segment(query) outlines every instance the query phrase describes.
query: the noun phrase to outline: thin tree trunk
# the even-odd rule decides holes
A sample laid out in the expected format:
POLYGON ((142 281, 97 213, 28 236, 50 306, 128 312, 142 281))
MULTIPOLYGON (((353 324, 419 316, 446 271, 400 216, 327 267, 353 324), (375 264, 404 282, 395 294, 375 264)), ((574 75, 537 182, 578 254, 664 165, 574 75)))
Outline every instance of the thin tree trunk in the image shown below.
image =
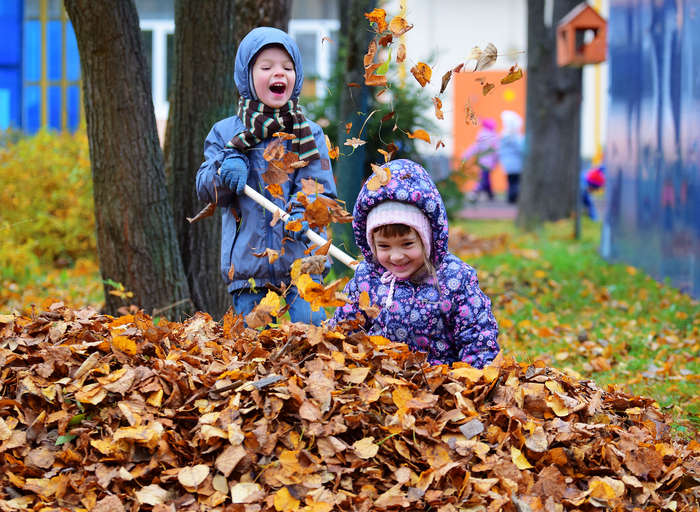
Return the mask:
MULTIPOLYGON (((373 35, 367 28, 367 21, 363 14, 371 12, 376 4, 375 0, 342 0, 339 7, 341 24, 340 28, 342 52, 340 56, 343 60, 343 86, 339 93, 338 119, 336 121, 338 128, 338 144, 343 148, 343 143, 348 137, 344 124, 351 121, 353 127, 361 127, 367 115, 369 95, 369 89, 364 83, 364 70, 363 59, 373 35), (346 83, 354 83, 363 84, 359 90, 345 86, 346 83)), ((365 146, 360 146, 349 155, 338 159, 335 164, 338 195, 346 204, 346 209, 352 211, 356 199, 361 189, 365 170, 366 150, 365 146)), ((352 254, 358 253, 350 223, 333 225, 333 237, 336 244, 352 254)), ((336 261, 336 269, 340 274, 348 270, 336 261)))
POLYGON ((150 314, 178 318, 190 309, 189 293, 175 234, 172 211, 166 190, 162 154, 158 138, 146 63, 140 37, 138 15, 133 1, 99 2, 92 0, 65 0, 64 4, 75 31, 80 55, 88 136, 92 167, 98 250, 102 277, 122 284, 134 296, 125 300, 110 293, 112 286, 105 284, 106 311, 114 314, 120 306, 134 303, 150 314))
POLYGON ((195 175, 203 159, 203 147, 206 136, 215 122, 235 114, 236 90, 233 78, 236 48, 234 28, 235 4, 228 0, 178 0, 175 4, 175 79, 170 107, 167 140, 169 149, 166 153, 169 171, 169 183, 179 246, 192 299, 197 309, 208 312, 215 318, 221 318, 231 304, 220 270, 221 216, 219 211, 211 218, 192 224, 186 221, 204 206, 197 198, 195 188, 195 175))
POLYGON ((525 159, 518 205, 517 225, 530 229, 546 221, 552 221, 568 217, 574 212, 578 199, 578 184, 580 169, 580 107, 582 96, 582 72, 580 68, 559 68, 556 63, 556 26, 559 20, 578 4, 581 0, 558 0, 553 3, 552 26, 545 25, 545 0, 528 0, 528 66, 526 138, 527 155, 525 159))

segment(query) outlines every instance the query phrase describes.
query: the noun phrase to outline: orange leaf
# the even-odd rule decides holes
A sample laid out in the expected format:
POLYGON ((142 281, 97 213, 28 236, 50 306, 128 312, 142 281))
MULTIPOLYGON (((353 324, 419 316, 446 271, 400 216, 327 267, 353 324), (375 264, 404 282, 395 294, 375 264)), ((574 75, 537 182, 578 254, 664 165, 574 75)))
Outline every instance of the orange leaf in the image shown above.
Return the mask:
POLYGON ((406 49, 405 44, 401 43, 398 48, 396 56, 396 61, 397 63, 401 63, 405 61, 406 55, 406 49))
POLYGON ((372 12, 368 13, 363 13, 370 23, 376 23, 377 27, 377 32, 380 33, 384 32, 388 26, 386 20, 386 10, 379 8, 374 8, 372 12))
POLYGON ((412 139, 419 139, 429 143, 431 142, 429 134, 424 130, 422 129, 418 129, 411 133, 407 133, 407 136, 412 139))
POLYGON ((422 62, 418 62, 415 66, 411 68, 411 72, 422 87, 429 83, 432 75, 432 70, 427 64, 422 62))
POLYGON ((438 119, 443 120, 444 116, 442 110, 442 102, 437 96, 432 98, 432 100, 434 104, 435 110, 435 114, 438 119))
POLYGON ((388 28, 396 38, 397 37, 405 33, 411 29, 414 25, 409 24, 405 19, 399 16, 395 16, 390 22, 388 28))

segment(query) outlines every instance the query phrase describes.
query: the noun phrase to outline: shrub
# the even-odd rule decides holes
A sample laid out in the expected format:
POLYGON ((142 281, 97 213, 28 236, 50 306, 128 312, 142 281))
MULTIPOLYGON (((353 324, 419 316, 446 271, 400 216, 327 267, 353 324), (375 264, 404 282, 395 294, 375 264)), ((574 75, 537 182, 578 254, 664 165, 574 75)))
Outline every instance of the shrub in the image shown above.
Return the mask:
POLYGON ((7 144, 0 148, 0 202, 3 206, 0 215, 0 267, 3 278, 20 281, 37 272, 40 266, 64 267, 70 266, 80 258, 95 259, 96 249, 91 174, 86 133, 64 134, 43 131, 33 136, 7 140, 7 144))

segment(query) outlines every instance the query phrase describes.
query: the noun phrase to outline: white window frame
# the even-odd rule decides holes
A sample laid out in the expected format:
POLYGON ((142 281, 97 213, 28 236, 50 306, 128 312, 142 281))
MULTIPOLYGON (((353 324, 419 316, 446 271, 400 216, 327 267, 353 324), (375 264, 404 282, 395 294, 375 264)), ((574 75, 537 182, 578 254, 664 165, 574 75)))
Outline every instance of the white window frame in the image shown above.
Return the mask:
POLYGON ((327 93, 327 82, 330 78, 332 73, 334 64, 331 60, 331 49, 330 45, 339 45, 339 41, 334 40, 330 42, 324 38, 330 39, 330 35, 334 31, 338 32, 340 28, 340 24, 339 20, 329 19, 292 19, 289 23, 289 35, 293 38, 300 33, 311 33, 316 35, 316 41, 317 69, 319 78, 316 82, 316 94, 320 97, 324 97, 327 93))
POLYGON ((175 29, 174 20, 152 19, 144 19, 140 21, 140 29, 144 31, 152 31, 151 79, 152 97, 156 119, 168 119, 169 104, 166 92, 167 90, 167 36, 173 34, 175 29))

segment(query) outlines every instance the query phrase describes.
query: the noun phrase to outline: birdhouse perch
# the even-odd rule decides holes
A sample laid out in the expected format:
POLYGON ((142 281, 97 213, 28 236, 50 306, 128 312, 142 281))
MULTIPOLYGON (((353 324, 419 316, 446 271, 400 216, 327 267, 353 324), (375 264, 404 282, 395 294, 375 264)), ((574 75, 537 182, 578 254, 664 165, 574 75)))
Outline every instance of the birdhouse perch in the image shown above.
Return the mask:
POLYGON ((606 58, 607 42, 607 22, 596 10, 584 1, 568 13, 557 25, 557 63, 559 67, 569 66, 576 67, 604 62, 606 58))

